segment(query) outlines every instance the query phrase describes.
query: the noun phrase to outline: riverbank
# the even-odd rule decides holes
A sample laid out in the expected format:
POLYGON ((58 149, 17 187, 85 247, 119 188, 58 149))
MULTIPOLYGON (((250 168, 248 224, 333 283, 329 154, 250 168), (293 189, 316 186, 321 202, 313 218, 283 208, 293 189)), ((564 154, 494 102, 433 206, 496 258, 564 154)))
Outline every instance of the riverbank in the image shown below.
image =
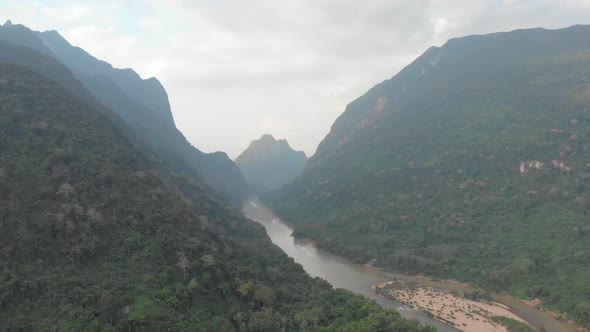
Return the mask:
POLYGON ((540 299, 535 299, 528 301, 520 299, 515 298, 509 295, 501 294, 494 294, 494 298, 503 302, 508 303, 519 303, 531 308, 535 309, 546 314, 554 319, 571 328, 571 331, 584 332, 590 332, 590 329, 585 328, 577 324, 572 320, 565 320, 560 314, 550 310, 544 307, 540 299))
MULTIPOLYGON (((352 264, 344 258, 336 256, 312 245, 304 239, 297 239, 292 236, 293 229, 278 217, 269 209, 259 202, 250 202, 244 206, 244 212, 248 217, 264 226, 271 240, 305 269, 311 276, 325 279, 336 288, 343 288, 368 297, 385 307, 397 310, 407 319, 415 319, 423 323, 432 325, 442 332, 455 332, 460 331, 420 311, 412 309, 393 299, 379 295, 368 286, 396 279, 422 284, 426 286, 445 289, 451 292, 469 293, 475 291, 485 293, 484 291, 475 289, 466 284, 453 281, 436 279, 425 276, 412 276, 386 271, 371 264, 362 265, 352 264)), ((493 301, 501 303, 508 307, 510 311, 541 330, 556 332, 578 332, 578 330, 565 322, 557 319, 547 312, 509 296, 490 294, 493 301)))
POLYGON ((527 322, 515 314, 506 306, 500 303, 484 299, 472 300, 459 293, 443 289, 397 279, 390 281, 370 285, 380 295, 391 298, 411 308, 422 312, 446 324, 453 326, 462 331, 499 332, 508 332, 504 322, 508 322, 514 325, 518 325, 525 329, 528 327, 530 331, 536 331, 527 322))

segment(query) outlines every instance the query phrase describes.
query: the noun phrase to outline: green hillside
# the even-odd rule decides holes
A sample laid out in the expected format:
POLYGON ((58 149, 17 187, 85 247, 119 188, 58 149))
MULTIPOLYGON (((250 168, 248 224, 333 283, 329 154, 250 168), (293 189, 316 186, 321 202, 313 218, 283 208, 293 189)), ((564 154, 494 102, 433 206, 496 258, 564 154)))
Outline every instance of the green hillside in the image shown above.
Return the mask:
POLYGON ((541 298, 544 305, 590 327, 590 117, 590 26, 574 26, 559 30, 532 29, 453 39, 440 48, 432 47, 394 77, 376 86, 350 104, 334 124, 300 178, 265 199, 278 213, 295 226, 295 235, 314 239, 319 246, 357 262, 365 263, 373 259, 386 269, 460 279, 495 291, 506 292, 525 298, 541 298))
POLYGON ((271 243, 261 226, 246 219, 210 193, 208 187, 177 173, 162 168, 143 156, 106 117, 59 85, 22 67, 1 64, 0 72, 0 258, 0 331, 275 331, 280 330, 429 331, 363 298, 344 291, 333 291, 327 283, 310 277, 271 243))
MULTIPOLYGON (((144 151, 148 150, 177 169, 194 177, 200 177, 220 195, 239 206, 244 198, 249 194, 247 185, 238 168, 224 152, 204 153, 189 143, 181 132, 176 128, 171 112, 167 94, 160 82, 154 78, 144 80, 131 69, 118 69, 105 62, 95 58, 82 49, 73 46, 55 31, 36 32, 22 25, 5 24, 0 26, 0 40, 10 46, 16 45, 42 53, 35 56, 25 55, 27 59, 48 55, 54 59, 55 64, 46 59, 40 59, 40 63, 27 61, 26 65, 32 67, 37 72, 56 80, 79 96, 79 87, 83 87, 83 93, 90 95, 108 108, 125 122, 126 134, 144 147, 144 151), (75 76, 77 87, 70 82, 72 77, 67 77, 69 82, 50 75, 56 64, 63 64, 75 76)), ((25 64, 23 60, 14 57, 14 53, 11 49, 6 57, 0 54, 1 62, 25 64)))

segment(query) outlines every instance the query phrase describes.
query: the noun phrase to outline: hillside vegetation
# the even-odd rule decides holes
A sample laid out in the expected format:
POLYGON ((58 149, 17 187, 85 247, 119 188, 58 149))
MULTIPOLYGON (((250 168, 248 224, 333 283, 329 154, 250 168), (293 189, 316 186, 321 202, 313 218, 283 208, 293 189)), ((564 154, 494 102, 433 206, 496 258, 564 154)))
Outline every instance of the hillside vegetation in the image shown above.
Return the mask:
POLYGON ((432 47, 393 78, 378 85, 350 104, 334 124, 300 178, 264 199, 294 227, 296 236, 312 238, 321 247, 362 264, 376 258, 376 264, 391 270, 453 278, 521 297, 542 299, 542 304, 590 328, 590 193, 590 26, 575 26, 560 30, 533 29, 453 39, 440 48, 432 47))
POLYGON ((0 331, 275 331, 279 330, 358 331, 432 331, 402 319, 398 313, 382 309, 373 302, 345 291, 334 291, 326 282, 311 278, 269 241, 262 227, 245 218, 213 195, 208 187, 195 180, 160 166, 141 154, 105 116, 58 84, 23 67, 1 64, 0 69, 0 278, 0 331))
MULTIPOLYGON (((125 123, 125 128, 119 126, 127 136, 143 146, 145 151, 149 151, 182 172, 194 177, 200 177, 221 196, 239 206, 244 198, 249 194, 247 185, 238 168, 224 152, 204 153, 189 143, 181 132, 176 128, 172 115, 166 91, 156 78, 142 79, 133 69, 118 69, 105 62, 95 58, 81 48, 73 46, 56 31, 35 32, 22 25, 5 24, 0 26, 0 41, 10 45, 20 46, 42 53, 37 56, 48 55, 62 64, 75 76, 77 84, 84 87, 84 92, 105 105, 125 123)), ((46 64, 51 61, 41 60, 42 65, 34 63, 26 64, 44 75, 48 72, 46 64)), ((74 87, 70 81, 57 81, 69 88, 74 87)), ((11 64, 4 57, 0 55, 0 59, 11 64)), ((24 61, 17 59, 16 63, 20 64, 24 61)))

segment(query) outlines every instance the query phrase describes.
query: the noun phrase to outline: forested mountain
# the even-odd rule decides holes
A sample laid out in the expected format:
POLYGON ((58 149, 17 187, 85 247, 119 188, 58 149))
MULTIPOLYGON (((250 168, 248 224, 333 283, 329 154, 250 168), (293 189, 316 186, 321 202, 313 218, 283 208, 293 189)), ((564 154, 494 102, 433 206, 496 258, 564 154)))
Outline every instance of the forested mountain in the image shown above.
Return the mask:
POLYGON ((108 117, 135 143, 137 143, 137 139, 130 128, 118 115, 98 101, 72 73, 72 72, 56 59, 46 54, 40 53, 28 47, 22 47, 0 41, 0 63, 16 64, 30 68, 35 72, 50 80, 57 82, 65 88, 71 93, 100 111, 108 117))
POLYGON ((441 47, 432 47, 394 77, 379 84, 348 105, 310 160, 302 176, 282 189, 267 196, 266 201, 295 227, 295 235, 314 239, 318 246, 363 263, 375 258, 379 264, 387 269, 460 279, 497 291, 507 292, 526 298, 541 298, 543 304, 590 328, 590 162, 590 26, 574 26, 559 30, 532 29, 453 39, 441 47))
POLYGON ((303 151, 296 151, 291 148, 286 140, 282 139, 277 140, 271 135, 263 135, 260 139, 252 141, 246 150, 241 153, 235 160, 250 188, 258 192, 264 192, 278 189, 285 184, 291 181, 301 174, 307 162, 307 157, 303 151))
POLYGON ((180 170, 201 177, 222 196, 238 205, 248 193, 247 185, 235 163, 223 152, 205 153, 192 146, 175 126, 166 92, 157 79, 153 78, 143 80, 131 69, 116 69, 109 64, 93 57, 82 49, 72 46, 55 31, 35 32, 21 25, 8 23, 0 27, 0 41, 33 49, 41 53, 50 55, 58 60, 71 70, 95 98, 110 108, 125 121, 128 127, 143 145, 180 170))
POLYGON ((261 226, 245 218, 209 192, 209 187, 143 155, 109 119, 92 105, 60 84, 33 72, 33 68, 0 63, 0 256, 0 330, 13 331, 273 331, 281 330, 408 331, 430 331, 349 292, 332 290, 328 284, 318 279, 311 279, 302 269, 271 243, 261 226))

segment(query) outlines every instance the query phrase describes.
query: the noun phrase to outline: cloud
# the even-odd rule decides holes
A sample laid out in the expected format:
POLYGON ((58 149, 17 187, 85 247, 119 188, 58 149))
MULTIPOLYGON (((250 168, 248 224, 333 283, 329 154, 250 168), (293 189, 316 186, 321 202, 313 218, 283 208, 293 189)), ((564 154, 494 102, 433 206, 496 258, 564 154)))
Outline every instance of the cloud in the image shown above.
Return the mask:
POLYGON ((113 65, 120 67, 130 67, 133 60, 143 62, 141 54, 141 49, 137 49, 138 43, 137 36, 130 34, 121 33, 117 28, 110 26, 99 26, 91 24, 76 26, 59 32, 69 41, 75 41, 74 45, 81 47, 95 56, 100 59, 105 59, 113 65), (107 45, 107 47, 102 46, 107 45))
POLYGON ((50 2, 20 1, 0 4, 0 18, 9 18, 37 29, 58 29, 74 44, 119 67, 132 67, 143 76, 157 76, 167 88, 177 125, 194 145, 206 151, 223 150, 235 157, 255 138, 267 133, 288 139, 292 146, 312 154, 346 104, 362 94, 377 83, 391 77, 432 45, 442 45, 450 38, 530 27, 558 28, 580 23, 590 23, 590 0, 420 0, 412 1, 390 0, 248 0, 157 0, 135 1, 114 0, 101 2, 54 1, 50 2))
POLYGON ((145 16, 140 20, 139 24, 141 27, 151 32, 159 32, 162 30, 162 26, 159 20, 158 20, 151 16, 145 16))
POLYGON ((88 19, 91 15, 97 11, 98 6, 90 4, 84 4, 76 2, 59 7, 44 7, 44 14, 50 17, 58 22, 67 23, 71 23, 82 22, 88 19))

